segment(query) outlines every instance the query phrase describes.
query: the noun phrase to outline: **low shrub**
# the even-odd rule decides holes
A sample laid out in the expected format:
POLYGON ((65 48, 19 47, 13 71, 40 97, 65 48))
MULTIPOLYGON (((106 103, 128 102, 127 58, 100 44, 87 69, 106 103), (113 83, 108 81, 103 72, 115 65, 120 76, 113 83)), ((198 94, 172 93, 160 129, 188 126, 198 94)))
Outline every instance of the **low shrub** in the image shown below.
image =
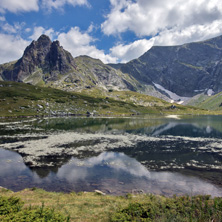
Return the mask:
POLYGON ((11 197, 9 198, 0 196, 0 215, 6 215, 12 213, 16 213, 20 211, 23 205, 23 204, 20 200, 19 198, 15 197, 11 197))
POLYGON ((120 209, 111 217, 111 222, 132 221, 158 221, 183 222, 187 221, 198 222, 211 221, 218 222, 222 221, 222 198, 215 198, 213 199, 209 196, 196 196, 192 197, 186 196, 181 197, 165 198, 153 198, 148 201, 144 203, 140 203, 136 202, 130 203, 126 208, 120 209))
POLYGON ((3 222, 17 222, 22 221, 43 222, 67 222, 69 221, 69 217, 67 217, 60 213, 56 212, 52 209, 45 207, 43 203, 41 207, 35 207, 23 208, 23 203, 19 198, 15 197, 9 197, 11 198, 5 197, 1 197, 0 195, 0 221, 3 222))

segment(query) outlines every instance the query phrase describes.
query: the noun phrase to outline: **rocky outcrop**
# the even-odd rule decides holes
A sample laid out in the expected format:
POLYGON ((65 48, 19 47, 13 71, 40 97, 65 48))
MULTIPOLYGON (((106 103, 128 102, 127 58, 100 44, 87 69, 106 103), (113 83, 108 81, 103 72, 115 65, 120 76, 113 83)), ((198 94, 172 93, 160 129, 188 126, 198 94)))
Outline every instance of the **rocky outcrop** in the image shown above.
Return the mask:
MULTIPOLYGON (((37 41, 33 41, 25 50, 23 56, 16 63, 12 65, 7 69, 3 70, 1 74, 4 80, 10 80, 15 81, 26 82, 26 79, 35 73, 40 75, 44 81, 50 77, 56 79, 57 75, 66 73, 71 71, 75 69, 75 64, 72 57, 70 53, 65 50, 60 46, 58 41, 52 42, 47 35, 42 35, 37 41)), ((31 77, 30 80, 32 83, 31 77)))

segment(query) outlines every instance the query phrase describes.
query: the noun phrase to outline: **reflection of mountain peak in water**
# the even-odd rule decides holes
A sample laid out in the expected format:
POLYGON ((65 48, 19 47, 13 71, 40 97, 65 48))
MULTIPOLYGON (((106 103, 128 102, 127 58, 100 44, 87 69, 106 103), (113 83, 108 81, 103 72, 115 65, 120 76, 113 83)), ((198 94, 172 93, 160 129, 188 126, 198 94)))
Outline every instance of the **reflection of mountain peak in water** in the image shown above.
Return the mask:
MULTIPOLYGON (((221 140, 218 139, 218 143, 215 148, 216 137, 222 137, 220 133, 209 126, 201 127, 197 124, 173 120, 161 125, 157 122, 158 127, 154 127, 154 123, 151 127, 141 128, 136 131, 133 130, 128 133, 121 133, 117 130, 115 134, 110 133, 109 131, 105 133, 91 133, 85 132, 78 133, 71 131, 64 131, 50 132, 43 134, 39 133, 13 136, 9 137, 7 141, 3 144, 0 144, 0 148, 3 148, 16 151, 22 155, 25 163, 31 167, 60 167, 73 156, 80 158, 85 158, 95 156, 105 151, 116 151, 120 150, 125 153, 132 151, 133 157, 139 157, 142 152, 142 157, 148 153, 147 160, 153 159, 154 161, 161 159, 164 164, 151 164, 151 168, 158 169, 167 165, 177 167, 183 167, 187 164, 195 165, 190 163, 194 155, 192 154, 195 150, 203 155, 208 155, 213 152, 215 157, 221 153, 216 150, 219 149, 221 140), (181 157, 183 153, 187 153, 182 160, 181 157), (214 136, 215 140, 209 138, 214 136)), ((142 159, 141 161, 137 158, 140 162, 146 160, 142 159)), ((8 138, 4 137, 5 141, 8 138)), ((92 121, 96 122, 96 119, 92 121)), ((99 122, 103 125, 104 123, 99 122)))
POLYGON ((166 185, 172 189, 180 190, 185 193, 190 192, 190 189, 195 186, 195 192, 199 192, 201 189, 201 192, 205 191, 210 188, 213 195, 219 191, 214 188, 214 186, 195 177, 190 178, 189 176, 177 173, 167 172, 161 172, 149 171, 145 166, 135 159, 123 153, 111 152, 104 152, 96 156, 94 156, 83 159, 73 158, 66 164, 62 166, 56 174, 56 178, 60 181, 66 181, 66 183, 75 184, 81 183, 81 186, 90 189, 88 180, 94 184, 96 183, 100 190, 108 190, 113 188, 113 183, 115 183, 115 186, 121 186, 117 184, 125 184, 123 189, 127 189, 128 185, 134 184, 135 188, 145 189, 149 188, 149 192, 155 189, 153 188, 162 190, 166 185), (104 181, 110 181, 106 184, 104 181), (109 183, 112 181, 112 184, 109 183))
MULTIPOLYGON (((86 171, 90 171, 90 167, 92 169, 98 167, 98 166, 103 167, 108 167, 117 171, 122 171, 131 175, 141 177, 149 177, 149 171, 140 163, 135 159, 129 157, 122 153, 112 152, 104 152, 96 156, 97 155, 93 155, 82 159, 73 157, 60 157, 58 165, 51 166, 47 166, 47 158, 45 158, 45 164, 41 163, 46 167, 30 167, 27 163, 26 165, 41 178, 45 178, 49 176, 51 172, 56 174, 60 177, 66 176, 71 180, 73 178, 81 177, 81 179, 84 179, 84 175, 87 175, 86 171), (66 175, 61 175, 63 171, 62 169, 65 165, 69 172, 66 171, 66 175), (79 172, 77 174, 76 170, 73 170, 73 166, 79 168, 79 172)), ((59 157, 55 158, 55 162, 59 157)))
POLYGON ((155 129, 154 130, 152 133, 153 136, 157 136, 163 134, 164 134, 164 132, 170 129, 175 127, 178 123, 174 122, 171 122, 160 126, 155 129))
POLYGON ((220 138, 222 137, 222 133, 212 128, 211 126, 201 127, 196 124, 187 123, 175 122, 171 122, 160 126, 153 130, 152 135, 153 136, 169 135, 176 136, 180 136, 197 137, 201 137, 212 138, 210 137, 216 138, 220 138))
POLYGON ((53 157, 46 157, 40 160, 42 163, 42 167, 36 167, 30 166, 29 162, 25 162, 24 160, 25 165, 28 167, 34 172, 41 178, 46 178, 51 172, 57 174, 59 170, 61 167, 69 162, 71 158, 71 156, 57 156, 53 157), (55 163, 51 164, 53 166, 50 166, 50 163, 52 163, 52 161, 55 163))

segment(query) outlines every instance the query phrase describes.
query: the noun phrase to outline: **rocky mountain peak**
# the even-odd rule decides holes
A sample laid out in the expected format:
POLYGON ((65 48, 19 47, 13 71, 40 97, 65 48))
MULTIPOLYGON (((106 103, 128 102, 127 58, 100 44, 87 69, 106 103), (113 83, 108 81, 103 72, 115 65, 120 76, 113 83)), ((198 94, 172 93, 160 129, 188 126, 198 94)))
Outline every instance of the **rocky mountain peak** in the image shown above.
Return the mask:
MULTIPOLYGON (((6 80, 21 81, 26 79, 34 73, 40 73, 44 75, 47 74, 47 78, 50 78, 51 75, 56 80, 56 75, 71 71, 75 66, 74 60, 70 53, 63 49, 60 45, 59 41, 51 41, 47 35, 41 35, 36 42, 35 39, 25 50, 23 55, 14 65, 13 69, 4 71, 3 75, 6 80)), ((43 79, 45 79, 44 77, 43 75, 43 79)))
POLYGON ((81 56, 74 59, 71 54, 63 48, 57 40, 52 42, 48 36, 42 34, 37 41, 33 41, 25 50, 23 56, 17 62, 13 63, 0 65, 0 79, 5 80, 16 81, 28 83, 35 85, 49 86, 69 91, 79 91, 96 87, 102 90, 121 90, 134 89, 138 83, 134 83, 134 79, 104 64, 100 60, 91 58, 87 56, 81 56))
MULTIPOLYGON (((45 58, 49 52, 51 47, 52 43, 49 37, 45 35, 41 35, 37 41, 32 41, 32 42, 25 50, 23 56, 20 60, 19 62, 24 64, 28 62, 31 66, 34 65, 44 64, 45 58)), ((33 69, 29 70, 32 71, 33 71, 33 69)))
POLYGON ((50 37, 44 34, 43 34, 38 38, 37 42, 46 43, 51 43, 51 39, 49 38, 50 37))
POLYGON ((60 46, 60 42, 57 40, 52 42, 47 58, 46 58, 50 66, 51 70, 55 71, 59 71, 61 74, 67 72, 71 71, 72 68, 74 68, 75 70, 76 66, 74 60, 72 56, 68 51, 64 50, 62 46, 60 46))
POLYGON ((23 56, 28 54, 31 53, 29 52, 33 50, 44 51, 48 51, 52 43, 49 37, 45 35, 41 35, 36 42, 34 39, 31 44, 25 49, 24 54, 23 56))

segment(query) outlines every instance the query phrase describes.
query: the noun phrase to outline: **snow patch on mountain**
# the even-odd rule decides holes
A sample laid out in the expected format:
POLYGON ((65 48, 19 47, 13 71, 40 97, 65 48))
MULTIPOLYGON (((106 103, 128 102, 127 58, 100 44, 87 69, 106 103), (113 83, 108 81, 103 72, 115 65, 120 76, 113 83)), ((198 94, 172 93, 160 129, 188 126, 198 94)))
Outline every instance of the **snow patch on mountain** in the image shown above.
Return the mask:
POLYGON ((214 92, 212 89, 208 89, 207 91, 207 95, 210 96, 211 96, 215 93, 214 92))
POLYGON ((154 86, 158 89, 164 92, 172 99, 171 102, 171 103, 175 102, 179 104, 181 104, 190 99, 192 98, 190 97, 182 97, 178 95, 177 94, 170 91, 166 89, 162 86, 158 84, 153 82, 154 86))

